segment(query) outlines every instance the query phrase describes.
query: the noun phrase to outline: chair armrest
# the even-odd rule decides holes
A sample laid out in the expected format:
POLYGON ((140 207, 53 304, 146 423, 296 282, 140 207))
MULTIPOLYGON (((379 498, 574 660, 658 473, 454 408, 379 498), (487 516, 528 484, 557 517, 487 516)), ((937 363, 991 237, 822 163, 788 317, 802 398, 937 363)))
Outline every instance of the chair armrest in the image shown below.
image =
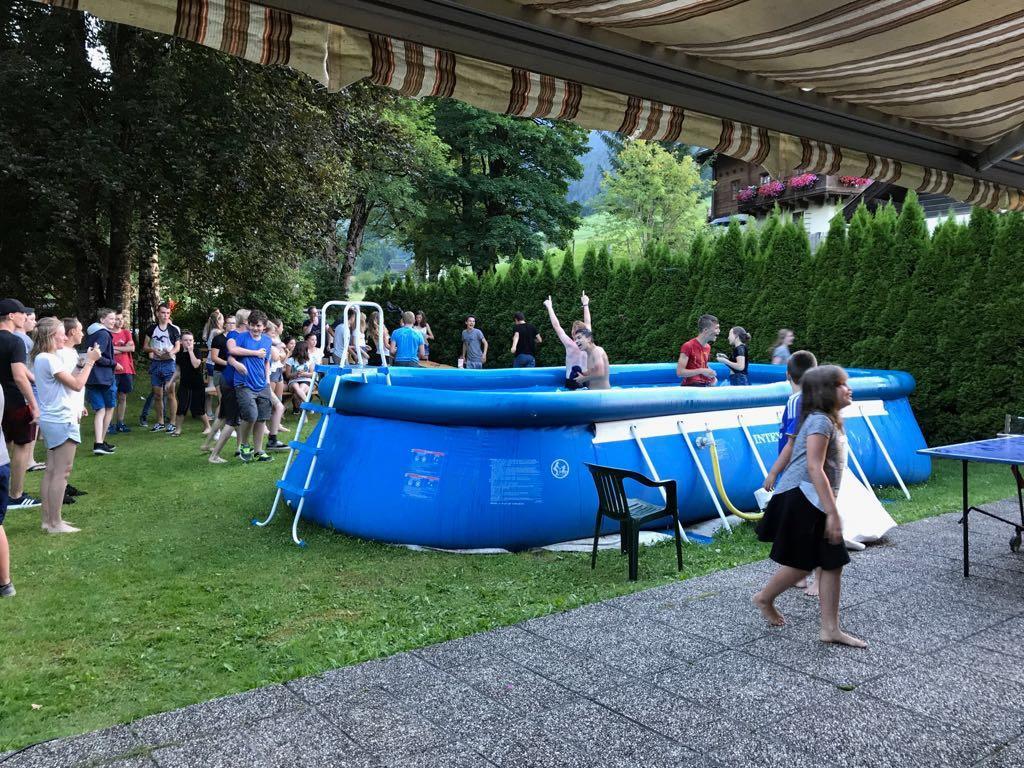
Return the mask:
POLYGON ((656 488, 664 488, 667 495, 675 496, 677 483, 675 479, 660 480, 656 481, 649 478, 641 473, 631 470, 587 463, 584 464, 593 471, 596 470, 600 473, 607 473, 625 479, 632 480, 647 487, 656 488))

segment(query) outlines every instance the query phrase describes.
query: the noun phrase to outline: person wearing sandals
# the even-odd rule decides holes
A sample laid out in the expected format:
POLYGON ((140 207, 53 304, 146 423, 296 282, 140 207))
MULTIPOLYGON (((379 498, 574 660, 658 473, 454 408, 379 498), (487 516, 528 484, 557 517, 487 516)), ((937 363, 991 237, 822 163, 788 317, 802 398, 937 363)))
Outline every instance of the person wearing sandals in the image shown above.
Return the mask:
POLYGON ((83 366, 78 370, 61 351, 65 348, 66 333, 64 323, 56 318, 43 318, 38 325, 33 365, 39 396, 39 427, 48 450, 47 465, 42 483, 42 529, 53 534, 77 532, 81 530, 62 519, 61 510, 77 447, 81 441, 80 420, 82 412, 81 401, 78 394, 86 385, 95 365, 102 355, 99 343, 95 342, 88 348, 83 366))

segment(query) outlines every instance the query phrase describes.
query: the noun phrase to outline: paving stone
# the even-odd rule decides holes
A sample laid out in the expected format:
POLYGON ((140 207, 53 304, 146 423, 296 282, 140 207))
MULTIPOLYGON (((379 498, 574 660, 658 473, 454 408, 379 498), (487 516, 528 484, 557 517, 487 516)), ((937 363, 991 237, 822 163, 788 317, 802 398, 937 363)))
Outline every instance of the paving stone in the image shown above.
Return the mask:
POLYGON ((477 752, 468 747, 460 745, 444 745, 440 747, 434 747, 413 755, 408 755, 385 761, 384 765, 388 768, 493 768, 494 764, 489 761, 477 752))
POLYGON ((358 745, 335 724, 317 712, 305 712, 251 724, 242 732, 268 765, 283 768, 303 768, 314 765, 376 765, 377 761, 368 751, 358 745))
POLYGON ((1017 664, 1024 664, 1024 618, 1016 617, 984 629, 968 638, 968 643, 1004 657, 1008 665, 1014 663, 1014 657, 1021 660, 1017 664))
POLYGON ((345 696, 320 702, 316 708, 322 715, 366 750, 389 759, 447 741, 447 733, 427 719, 406 707, 390 693, 381 689, 369 689, 361 696, 345 696))
POLYGON ((857 686, 871 679, 914 663, 917 657, 909 654, 905 649, 893 647, 877 641, 871 642, 866 650, 821 642, 817 639, 818 627, 808 627, 810 631, 796 635, 781 635, 762 638, 742 647, 743 652, 821 679, 838 686, 857 686))
POLYGON ((803 700, 825 684, 806 675, 738 651, 730 651, 717 656, 706 658, 694 663, 680 666, 654 676, 653 681, 656 685, 704 706, 741 716, 750 727, 755 727, 800 707, 803 700))
POLYGON ((438 727, 457 736, 467 734, 489 722, 506 722, 516 717, 512 710, 469 685, 451 677, 431 681, 402 692, 392 692, 393 696, 407 709, 417 713, 438 727))
POLYGON ((479 662, 493 655, 497 643, 488 632, 439 644, 416 650, 415 655, 427 662, 441 669, 449 669, 479 662))
POLYGON ((74 766, 92 763, 108 762, 122 757, 135 756, 144 743, 127 727, 119 725, 104 730, 68 738, 44 742, 14 753, 3 760, 3 768, 38 768, 54 766, 74 766))
POLYGON ((601 766, 673 766, 692 762, 696 756, 695 752, 607 708, 593 702, 578 700, 561 709, 548 713, 544 720, 544 729, 576 744, 582 753, 591 757, 601 766))
POLYGON ((894 646, 904 646, 919 652, 929 652, 965 639, 1012 616, 1011 612, 977 606, 967 602, 943 598, 940 593, 934 593, 931 597, 898 593, 891 597, 859 605, 842 612, 840 617, 842 624, 855 634, 870 640, 875 640, 894 646))
POLYGON ((262 768, 268 765, 267 760, 251 741, 239 734, 227 731, 185 740, 154 750, 150 755, 159 768, 191 768, 196 765, 205 768, 262 768))
MULTIPOLYGON (((751 602, 752 591, 744 589, 712 593, 705 597, 691 599, 684 602, 663 604, 653 608, 651 618, 686 632, 724 645, 738 645, 780 630, 767 624, 751 602)), ((815 607, 793 596, 785 595, 784 600, 780 599, 780 607, 784 610, 790 610, 794 621, 810 616, 815 607)))
POLYGON ((1009 680, 1024 686, 1024 659, 1013 656, 1007 656, 968 642, 948 646, 925 657, 933 659, 935 663, 959 665, 992 678, 1009 680))
POLYGON ((939 767, 969 765, 989 748, 987 742, 972 731, 938 727, 926 717, 913 715, 899 708, 862 695, 832 690, 810 700, 807 709, 801 717, 783 719, 765 729, 761 735, 771 741, 798 744, 813 755, 815 765, 849 768, 874 768, 885 766, 939 767))
POLYGON ((530 718, 508 719, 499 724, 493 723, 473 734, 467 740, 474 749, 496 765, 506 768, 596 768, 602 763, 595 762, 592 757, 581 752, 578 746, 556 733, 550 733, 542 726, 540 721, 530 718))
POLYGON ((710 765, 732 768, 792 768, 799 767, 832 768, 831 764, 816 761, 813 755, 804 750, 799 741, 795 742, 769 737, 760 732, 733 740, 717 748, 708 755, 710 765))
POLYGON ((1013 742, 1005 745, 1000 745, 987 760, 979 764, 980 768, 1018 768, 1024 764, 1024 740, 1017 740, 1013 742))
POLYGON ((543 710, 555 709, 567 703, 574 695, 571 691, 517 663, 501 657, 493 657, 482 664, 459 668, 453 674, 492 699, 522 714, 543 710))
MULTIPOLYGON (((95 766, 95 768, 157 768, 157 764, 147 755, 132 757, 107 763, 98 764, 94 763, 87 763, 83 765, 95 766)), ((2 764, 2 756, 0 756, 0 764, 2 764)))
POLYGON ((913 710, 927 717, 937 717, 991 739, 994 744, 1019 736, 1024 729, 1024 703, 1019 694, 1019 686, 1011 681, 993 678, 959 665, 940 662, 927 658, 904 670, 867 682, 859 690, 869 695, 898 706, 913 710))
POLYGON ((186 741, 206 733, 223 731, 253 721, 289 713, 300 713, 308 711, 308 705, 284 685, 275 685, 194 705, 170 712, 152 716, 131 723, 130 728, 145 744, 154 745, 186 741))
POLYGON ((624 687, 600 692, 594 699, 608 709, 697 751, 705 751, 723 742, 742 736, 750 736, 751 730, 741 718, 697 703, 646 682, 637 682, 624 687))
POLYGON ((583 653, 546 638, 523 632, 529 640, 509 644, 501 647, 501 655, 572 691, 589 695, 596 691, 629 683, 635 678, 633 673, 611 665, 605 661, 583 653))

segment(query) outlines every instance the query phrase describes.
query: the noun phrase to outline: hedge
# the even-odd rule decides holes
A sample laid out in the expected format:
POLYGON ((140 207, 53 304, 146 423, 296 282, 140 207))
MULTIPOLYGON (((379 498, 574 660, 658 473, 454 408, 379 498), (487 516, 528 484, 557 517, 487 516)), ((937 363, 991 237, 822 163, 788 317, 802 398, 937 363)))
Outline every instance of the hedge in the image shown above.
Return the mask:
MULTIPOLYGON (((767 361, 779 327, 794 328, 797 348, 811 349, 823 363, 908 370, 919 382, 912 402, 930 443, 989 436, 1001 429, 1004 413, 1024 414, 1024 277, 1024 215, 975 210, 966 225, 947 219, 929 236, 917 197, 910 191, 898 216, 890 204, 872 213, 861 204, 848 226, 839 214, 813 257, 805 231, 777 211, 757 230, 733 221, 724 232, 698 237, 688 254, 651 250, 639 261, 613 260, 607 249, 589 249, 580 260, 568 253, 556 271, 550 258, 530 263, 517 257, 503 276, 492 272, 483 277, 457 270, 430 282, 417 282, 410 276, 393 284, 387 280, 367 292, 367 299, 426 312, 436 338, 431 345, 431 360, 454 365, 459 353, 465 316, 473 313, 492 347, 487 367, 509 367, 513 312, 523 311, 544 337, 537 365, 556 366, 564 362, 564 352, 547 320, 542 301, 550 294, 564 329, 581 316, 579 290, 590 296, 595 337, 614 363, 675 362, 680 345, 695 334, 696 317, 706 312, 719 316, 723 330, 714 351, 727 351, 727 328, 740 324, 752 333, 752 360, 767 361)), ((389 327, 399 322, 391 313, 389 327)))

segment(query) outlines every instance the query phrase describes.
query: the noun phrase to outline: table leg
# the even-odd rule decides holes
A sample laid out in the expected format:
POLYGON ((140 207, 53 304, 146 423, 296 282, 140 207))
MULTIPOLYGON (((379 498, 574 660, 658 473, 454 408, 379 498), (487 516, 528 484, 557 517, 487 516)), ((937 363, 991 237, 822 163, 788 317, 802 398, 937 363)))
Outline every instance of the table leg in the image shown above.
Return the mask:
POLYGON ((968 526, 969 506, 968 479, 968 463, 966 460, 962 462, 962 515, 963 555, 964 578, 969 577, 969 530, 968 526))

